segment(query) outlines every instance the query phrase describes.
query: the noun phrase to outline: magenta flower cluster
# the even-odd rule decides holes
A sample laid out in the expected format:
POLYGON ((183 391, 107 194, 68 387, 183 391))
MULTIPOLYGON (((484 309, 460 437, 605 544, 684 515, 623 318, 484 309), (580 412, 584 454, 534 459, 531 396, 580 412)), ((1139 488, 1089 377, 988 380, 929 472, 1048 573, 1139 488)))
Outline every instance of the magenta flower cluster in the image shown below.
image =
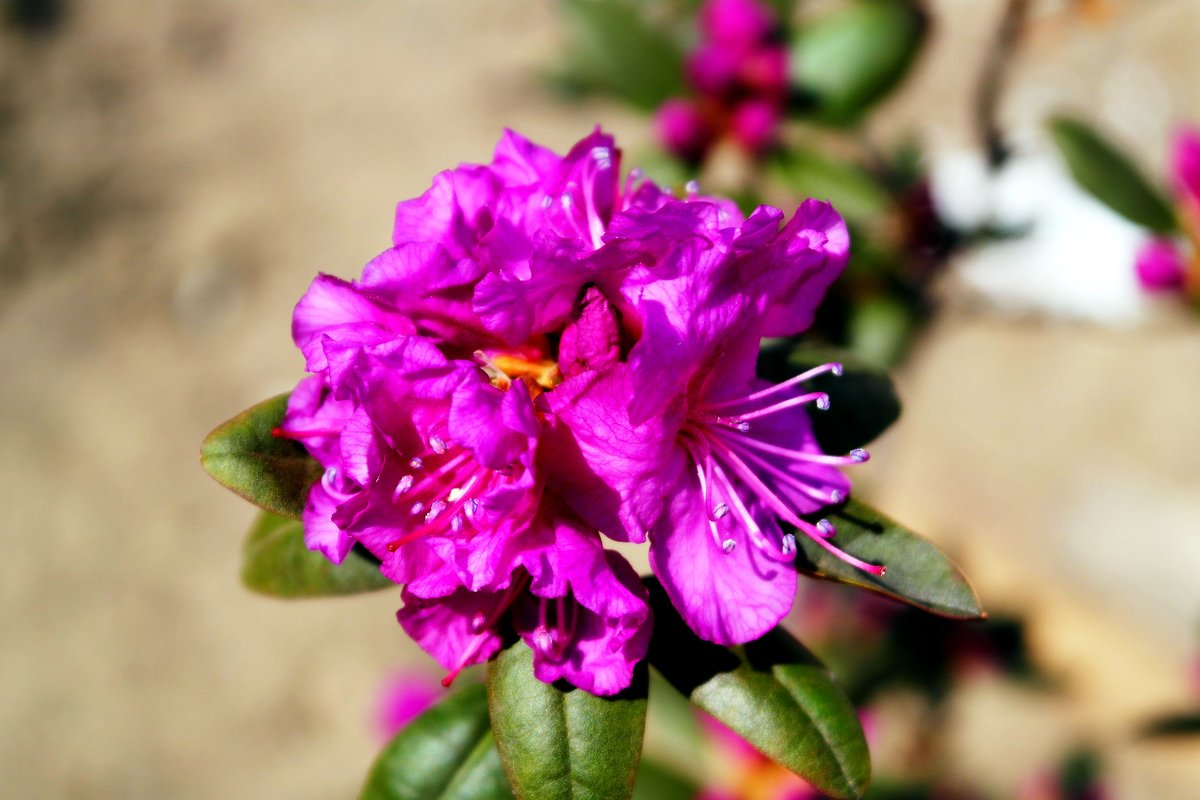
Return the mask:
POLYGON ((775 14, 758 0, 707 0, 699 13, 700 43, 687 59, 686 76, 693 96, 669 99, 659 110, 657 117, 658 136, 665 149, 683 161, 699 163, 716 142, 727 136, 749 153, 759 156, 775 143, 788 95, 788 57, 775 14))
POLYGON ((1194 297, 1200 297, 1200 130, 1184 127, 1176 133, 1172 149, 1171 186, 1176 202, 1178 217, 1183 229, 1185 242, 1166 237, 1156 237, 1145 244, 1138 254, 1135 266, 1136 274, 1143 288, 1152 292, 1182 292, 1194 297))
POLYGON ((866 460, 863 450, 839 457, 820 452, 804 406, 827 406, 828 396, 803 388, 807 377, 841 367, 829 364, 776 386, 755 378, 755 363, 761 337, 792 335, 807 328, 824 291, 845 265, 849 243, 845 222, 828 204, 809 200, 785 223, 783 211, 762 205, 746 218, 731 203, 690 192, 681 200, 634 173, 623 179, 614 140, 597 129, 563 157, 507 131, 488 165, 467 165, 439 174, 424 195, 398 204, 391 247, 369 262, 356 282, 320 274, 296 307, 292 332, 312 375, 297 386, 278 434, 300 441, 326 470, 310 493, 303 517, 308 546, 339 563, 356 543, 381 560, 383 573, 403 587, 399 624, 453 675, 497 652, 504 628, 514 630, 533 649, 535 674, 546 682, 562 678, 592 693, 609 694, 628 686, 634 665, 646 654, 652 623, 646 592, 633 568, 603 541, 649 542, 650 561, 675 605, 699 636, 728 646, 754 639, 776 625, 793 604, 798 533, 876 573, 832 544, 833 526, 803 517, 844 499, 850 487, 838 467, 866 460))

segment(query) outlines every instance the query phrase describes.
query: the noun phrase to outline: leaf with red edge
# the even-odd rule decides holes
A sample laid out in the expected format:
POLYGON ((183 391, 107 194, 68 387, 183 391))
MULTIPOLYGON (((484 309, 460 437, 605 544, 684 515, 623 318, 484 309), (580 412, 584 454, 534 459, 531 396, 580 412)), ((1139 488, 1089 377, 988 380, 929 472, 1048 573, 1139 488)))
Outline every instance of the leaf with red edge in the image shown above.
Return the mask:
POLYGON ((261 508, 294 519, 300 519, 310 487, 323 475, 323 467, 297 442, 274 435, 286 411, 289 394, 282 394, 254 406, 219 426, 206 437, 201 447, 201 465, 215 480, 261 508))

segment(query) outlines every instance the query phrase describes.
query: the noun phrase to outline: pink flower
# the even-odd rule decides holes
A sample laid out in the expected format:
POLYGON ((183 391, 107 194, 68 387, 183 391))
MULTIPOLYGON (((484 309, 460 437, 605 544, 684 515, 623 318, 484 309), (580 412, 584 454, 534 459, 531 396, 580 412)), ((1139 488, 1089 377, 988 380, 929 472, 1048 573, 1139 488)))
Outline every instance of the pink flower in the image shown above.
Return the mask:
POLYGON ((1149 241, 1139 251, 1135 267, 1138 279, 1144 289, 1151 292, 1174 291, 1184 287, 1186 275, 1186 264, 1182 255, 1174 243, 1170 239, 1157 238, 1149 241))
POLYGON ((1177 204, 1177 216, 1184 235, 1177 240, 1160 237, 1149 240, 1142 247, 1136 257, 1135 270, 1139 283, 1148 293, 1181 292, 1194 297, 1200 290, 1200 130, 1182 126, 1175 134, 1171 155, 1170 180, 1177 204))
POLYGON ((429 677, 426 673, 409 670, 398 672, 388 678, 381 690, 375 717, 376 728, 384 740, 389 740, 425 711, 434 705, 439 698, 440 688, 436 679, 429 677))
POLYGON ((666 150, 682 160, 698 164, 721 136, 728 135, 745 150, 759 156, 775 143, 786 103, 788 90, 788 55, 778 33, 778 22, 770 10, 755 0, 708 0, 699 12, 700 42, 686 61, 687 80, 696 95, 695 99, 674 98, 664 103, 658 114, 657 128, 660 141, 666 150))
POLYGON ((278 434, 302 442, 327 471, 310 492, 304 516, 307 544, 338 563, 357 545, 379 558, 384 575, 404 586, 400 625, 454 676, 497 652, 502 627, 511 626, 534 650, 534 672, 545 682, 562 678, 599 695, 621 691, 646 651, 651 623, 645 590, 628 564, 601 540, 651 541, 651 563, 677 606, 700 635, 725 644, 749 641, 776 624, 791 604, 796 582, 792 526, 852 563, 879 573, 831 545, 832 527, 800 518, 844 499, 850 486, 837 468, 865 460, 865 452, 833 457, 819 451, 803 406, 828 401, 801 386, 817 370, 772 388, 753 376, 760 338, 796 334, 810 324, 817 303, 848 258, 846 224, 827 204, 809 200, 785 226, 782 211, 764 206, 745 219, 731 202, 700 196, 693 185, 681 200, 634 176, 621 180, 618 151, 611 138, 597 130, 561 156, 507 132, 489 165, 467 165, 439 174, 426 194, 398 205, 391 247, 367 264, 356 282, 320 274, 295 309, 293 335, 313 376, 298 385, 278 434))
POLYGON ((1177 130, 1173 141, 1171 172, 1173 190, 1181 202, 1189 205, 1196 212, 1200 212, 1200 130, 1189 126, 1185 126, 1177 130))
POLYGON ((695 102, 682 98, 673 98, 666 101, 658 110, 655 121, 656 132, 660 142, 667 151, 684 161, 691 163, 699 163, 717 138, 717 132, 709 122, 695 102))
POLYGON ((613 537, 629 541, 651 540, 650 561, 676 607, 700 636, 723 645, 754 640, 775 626, 790 609, 796 589, 795 539, 782 522, 864 570, 882 575, 883 568, 860 561, 832 545, 833 526, 824 520, 814 525, 801 517, 845 500, 850 487, 838 468, 867 460, 865 450, 838 457, 822 453, 812 434, 804 406, 824 407, 829 397, 802 389, 806 379, 841 367, 829 364, 773 387, 754 378, 754 363, 761 336, 788 335, 806 327, 825 289, 846 263, 849 242, 843 220, 826 204, 809 201, 780 229, 781 211, 762 207, 738 227, 725 227, 720 211, 700 203, 667 205, 653 212, 632 212, 611 226, 610 237, 638 237, 655 257, 656 271, 673 277, 641 280, 634 272, 624 287, 623 298, 642 320, 642 333, 625 364, 571 378, 546 396, 552 415, 543 436, 554 459, 546 461, 548 481, 584 520, 613 537))

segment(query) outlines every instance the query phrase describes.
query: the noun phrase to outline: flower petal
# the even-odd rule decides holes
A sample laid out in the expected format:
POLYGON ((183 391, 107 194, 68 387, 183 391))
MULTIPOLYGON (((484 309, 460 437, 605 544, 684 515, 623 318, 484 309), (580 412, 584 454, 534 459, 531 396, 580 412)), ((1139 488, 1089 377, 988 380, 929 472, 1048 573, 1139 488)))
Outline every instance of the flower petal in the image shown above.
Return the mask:
POLYGON ((586 373, 565 382, 545 396, 553 416, 547 421, 538 455, 540 470, 546 477, 548 488, 558 494, 584 521, 615 540, 641 542, 662 511, 664 491, 663 466, 669 463, 676 433, 682 421, 678 406, 635 426, 626 411, 634 389, 629 368, 619 365, 604 373, 586 373))
MULTIPOLYGON (((666 510, 651 534, 650 560, 652 567, 680 614, 701 638, 723 645, 734 645, 757 639, 778 624, 789 611, 796 592, 797 574, 791 565, 770 558, 745 537, 737 539, 731 551, 727 552, 714 540, 710 530, 704 497, 696 480, 682 480, 668 497, 666 510)), ((681 462, 676 468, 683 474, 686 468, 681 462)))
POLYGON ((503 592, 469 592, 462 588, 444 598, 426 599, 414 596, 406 587, 402 594, 404 605, 396 614, 398 621, 407 634, 411 637, 445 669, 455 671, 469 665, 483 662, 500 649, 501 638, 494 628, 476 624, 490 618, 503 600, 503 592))

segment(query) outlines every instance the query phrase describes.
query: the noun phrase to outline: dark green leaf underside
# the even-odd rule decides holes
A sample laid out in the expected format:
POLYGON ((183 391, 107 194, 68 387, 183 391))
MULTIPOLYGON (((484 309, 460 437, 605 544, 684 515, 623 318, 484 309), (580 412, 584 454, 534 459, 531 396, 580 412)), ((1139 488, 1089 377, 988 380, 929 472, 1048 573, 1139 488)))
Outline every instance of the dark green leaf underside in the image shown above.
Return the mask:
POLYGON ((264 594, 285 598, 303 598, 360 593, 396 586, 380 572, 378 562, 367 553, 358 548, 352 549, 341 565, 335 565, 322 554, 308 549, 305 544, 303 527, 301 522, 263 511, 245 541, 243 555, 242 580, 248 588, 264 594))
POLYGON ((829 453, 845 453, 867 445, 889 428, 901 416, 901 404, 892 382, 886 371, 869 365, 849 353, 830 349, 798 348, 789 356, 789 364, 799 372, 825 363, 840 362, 844 368, 841 377, 826 373, 806 382, 806 391, 823 391, 830 396, 830 407, 825 412, 810 406, 813 431, 822 449, 829 453))
POLYGON ((693 800, 700 792, 700 787, 691 779, 654 761, 643 759, 639 769, 633 793, 632 800, 693 800))

